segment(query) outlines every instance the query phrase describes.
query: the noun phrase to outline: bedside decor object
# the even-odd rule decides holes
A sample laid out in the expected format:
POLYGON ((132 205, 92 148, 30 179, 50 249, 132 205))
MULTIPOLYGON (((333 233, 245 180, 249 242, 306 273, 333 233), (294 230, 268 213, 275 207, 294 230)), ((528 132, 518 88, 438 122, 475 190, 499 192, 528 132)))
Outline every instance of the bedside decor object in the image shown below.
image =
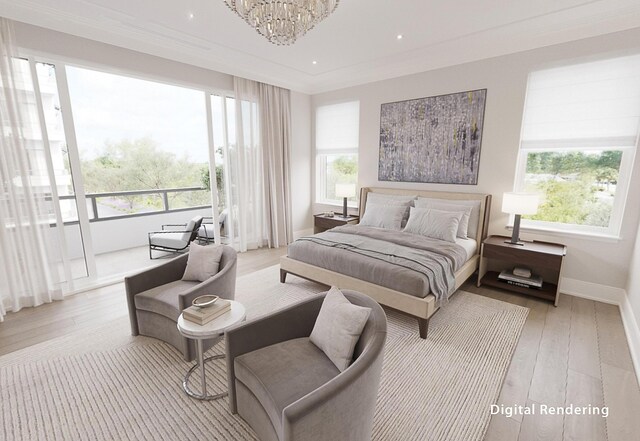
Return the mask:
POLYGON ((487 89, 470 91, 382 104, 381 109, 379 160, 378 178, 381 181, 477 185, 487 89))
POLYGON ((278 45, 291 45, 300 37, 331 14, 338 6, 340 0, 290 0, 286 1, 272 0, 224 0, 225 4, 248 24, 271 43, 278 45))
POLYGON ((219 298, 218 296, 214 295, 204 295, 202 296, 197 297, 192 301, 192 305, 198 307, 202 308, 207 307, 214 304, 219 298))
POLYGON ((537 213, 539 198, 537 194, 520 192, 509 192, 503 194, 502 212, 515 215, 511 240, 507 242, 513 245, 525 245, 519 239, 521 215, 532 215, 537 213))
POLYGON ((347 206, 347 202, 348 198, 354 197, 356 194, 356 184, 336 184, 335 192, 337 198, 343 198, 343 211, 342 215, 345 219, 348 217, 347 206))

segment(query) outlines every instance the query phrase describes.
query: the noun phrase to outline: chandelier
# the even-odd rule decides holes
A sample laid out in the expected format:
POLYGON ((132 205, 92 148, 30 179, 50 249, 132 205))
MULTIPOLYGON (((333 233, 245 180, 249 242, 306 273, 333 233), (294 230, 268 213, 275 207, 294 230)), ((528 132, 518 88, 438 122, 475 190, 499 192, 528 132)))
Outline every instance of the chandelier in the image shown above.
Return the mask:
POLYGON ((291 45, 300 37, 333 12, 337 7, 340 0, 224 0, 227 6, 235 12, 260 34, 272 43, 278 45, 291 45))

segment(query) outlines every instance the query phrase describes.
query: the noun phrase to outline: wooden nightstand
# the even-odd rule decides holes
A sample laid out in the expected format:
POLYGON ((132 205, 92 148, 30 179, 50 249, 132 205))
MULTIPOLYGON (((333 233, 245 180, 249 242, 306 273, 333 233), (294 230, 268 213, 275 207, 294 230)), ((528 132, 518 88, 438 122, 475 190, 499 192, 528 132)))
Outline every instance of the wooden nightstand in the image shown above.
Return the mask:
POLYGON ((552 301, 556 307, 559 295, 558 286, 561 275, 563 259, 567 251, 566 245, 561 244, 537 241, 529 242, 524 242, 524 245, 514 245, 504 242, 511 240, 507 236, 491 236, 483 242, 481 251, 477 286, 486 285, 540 298, 552 301), (533 273, 543 275, 543 284, 541 289, 530 288, 511 285, 498 279, 499 272, 504 269, 512 269, 516 264, 530 268, 533 273))
POLYGON ((325 214, 320 214, 314 215, 314 234, 320 233, 337 226, 348 224, 357 224, 359 221, 359 216, 350 215, 345 218, 340 214, 335 213, 333 217, 326 216, 325 214))

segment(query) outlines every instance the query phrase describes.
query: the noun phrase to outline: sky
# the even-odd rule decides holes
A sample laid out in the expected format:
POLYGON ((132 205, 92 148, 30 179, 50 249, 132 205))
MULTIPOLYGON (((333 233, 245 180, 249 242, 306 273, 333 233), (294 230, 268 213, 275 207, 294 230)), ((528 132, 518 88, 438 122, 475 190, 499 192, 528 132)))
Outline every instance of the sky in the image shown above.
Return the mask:
MULTIPOLYGON (((207 134, 206 111, 203 91, 191 89, 80 68, 67 66, 67 74, 75 128, 81 157, 83 160, 95 158, 107 142, 116 143, 124 139, 132 140, 147 137, 153 139, 161 149, 174 153, 179 157, 187 154, 191 161, 200 163, 209 161, 207 134)), ((219 118, 220 112, 214 110, 214 119, 219 118)))

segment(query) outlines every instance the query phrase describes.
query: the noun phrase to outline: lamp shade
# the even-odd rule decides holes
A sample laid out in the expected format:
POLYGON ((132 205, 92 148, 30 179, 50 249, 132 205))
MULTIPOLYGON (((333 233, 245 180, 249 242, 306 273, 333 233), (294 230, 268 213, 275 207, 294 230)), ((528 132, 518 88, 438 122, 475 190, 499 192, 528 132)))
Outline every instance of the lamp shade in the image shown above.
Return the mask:
POLYGON ((539 202, 539 196, 534 193, 509 192, 503 194, 502 212, 511 214, 526 215, 532 215, 537 213, 539 202))
POLYGON ((356 194, 356 185, 354 184, 336 184, 335 190, 336 196, 336 197, 341 198, 347 198, 354 197, 356 194))

